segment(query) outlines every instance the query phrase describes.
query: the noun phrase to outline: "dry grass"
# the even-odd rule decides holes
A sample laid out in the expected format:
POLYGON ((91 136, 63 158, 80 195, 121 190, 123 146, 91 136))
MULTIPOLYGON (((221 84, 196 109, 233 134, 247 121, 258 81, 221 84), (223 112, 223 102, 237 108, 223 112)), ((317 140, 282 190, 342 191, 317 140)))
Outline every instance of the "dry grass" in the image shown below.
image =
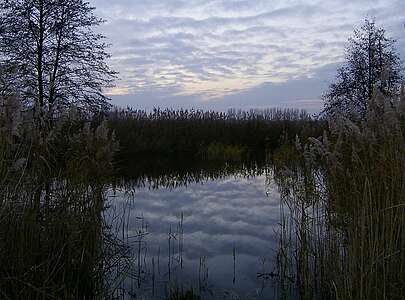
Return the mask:
MULTIPOLYGON (((73 133, 66 129, 72 129, 72 124, 65 120, 45 135, 24 124, 9 124, 15 121, 0 113, 1 134, 0 139, 0 299, 104 299, 113 293, 110 288, 112 282, 106 282, 106 275, 114 268, 122 268, 113 261, 120 262, 120 256, 125 249, 105 222, 102 216, 105 206, 105 185, 111 173, 111 152, 114 146, 104 124, 92 130, 89 126, 82 126, 73 133)), ((6 116, 16 116, 17 112, 6 116)))
POLYGON ((330 122, 330 134, 318 140, 313 139, 303 152, 305 159, 299 164, 292 166, 286 171, 278 172, 278 177, 284 201, 282 224, 278 262, 284 290, 292 289, 297 286, 301 299, 405 299, 405 117, 405 94, 399 99, 385 99, 381 96, 376 96, 371 104, 366 120, 359 124, 354 124, 339 116, 330 122))

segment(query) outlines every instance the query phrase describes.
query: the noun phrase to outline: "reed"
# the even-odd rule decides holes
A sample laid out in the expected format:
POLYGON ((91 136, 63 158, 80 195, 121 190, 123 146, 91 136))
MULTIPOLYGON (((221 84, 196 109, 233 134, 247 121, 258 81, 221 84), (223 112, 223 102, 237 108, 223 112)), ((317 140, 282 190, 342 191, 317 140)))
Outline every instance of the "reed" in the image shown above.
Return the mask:
POLYGON ((297 289, 301 299, 404 299, 405 295, 405 115, 405 95, 403 91, 399 97, 389 99, 377 94, 370 103, 366 118, 363 122, 355 124, 340 115, 330 120, 330 132, 319 139, 312 139, 301 151, 305 159, 286 169, 279 168, 277 174, 284 202, 278 259, 278 269, 283 290, 297 289))
POLYGON ((105 124, 92 129, 89 125, 81 126, 82 122, 64 119, 48 132, 39 132, 29 121, 23 122, 17 106, 12 105, 13 101, 9 99, 0 105, 0 278, 0 299, 102 299, 112 294, 111 288, 115 283, 105 280, 113 268, 123 268, 122 264, 113 264, 114 260, 119 262, 125 247, 110 228, 103 217, 106 202, 105 185, 111 173, 111 165, 112 152, 115 146, 105 124))
POLYGON ((120 145, 119 158, 126 159, 130 157, 154 154, 158 157, 175 157, 206 158, 240 160, 240 157, 258 154, 263 155, 266 148, 273 150, 280 146, 280 136, 284 135, 293 142, 296 135, 304 137, 313 136, 322 131, 324 123, 310 116, 306 111, 294 109, 273 109, 242 111, 230 110, 226 113, 213 111, 157 109, 150 112, 128 109, 115 109, 108 114, 109 125, 116 133, 120 145))
POLYGON ((199 300, 202 298, 196 294, 195 293, 193 289, 188 289, 185 291, 181 290, 177 287, 172 290, 168 299, 169 300, 199 300))

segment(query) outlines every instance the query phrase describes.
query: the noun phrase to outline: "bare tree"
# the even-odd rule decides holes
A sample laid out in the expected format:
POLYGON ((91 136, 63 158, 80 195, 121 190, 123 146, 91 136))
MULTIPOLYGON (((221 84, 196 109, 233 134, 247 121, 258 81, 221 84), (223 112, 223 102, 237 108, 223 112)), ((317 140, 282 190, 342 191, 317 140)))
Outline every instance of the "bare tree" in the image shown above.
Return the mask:
POLYGON ((403 80, 403 71, 402 62, 395 49, 395 40, 386 37, 385 30, 376 26, 375 21, 366 19, 364 24, 360 28, 355 30, 353 36, 349 39, 346 51, 346 63, 338 70, 336 81, 330 85, 329 89, 324 96, 326 114, 343 113, 348 117, 357 120, 363 119, 366 115, 368 103, 370 102, 376 89, 386 96, 391 96, 398 92, 399 87, 403 80))
POLYGON ((0 5, 0 65, 5 69, 14 70, 13 83, 25 104, 33 108, 36 117, 43 120, 52 119, 53 114, 73 104, 83 108, 93 110, 104 109, 109 106, 108 99, 102 94, 102 89, 111 85, 115 73, 106 65, 106 60, 109 56, 105 49, 108 45, 104 41, 104 36, 93 31, 95 27, 104 21, 93 14, 94 8, 90 6, 88 2, 81 0, 1 0, 0 5))

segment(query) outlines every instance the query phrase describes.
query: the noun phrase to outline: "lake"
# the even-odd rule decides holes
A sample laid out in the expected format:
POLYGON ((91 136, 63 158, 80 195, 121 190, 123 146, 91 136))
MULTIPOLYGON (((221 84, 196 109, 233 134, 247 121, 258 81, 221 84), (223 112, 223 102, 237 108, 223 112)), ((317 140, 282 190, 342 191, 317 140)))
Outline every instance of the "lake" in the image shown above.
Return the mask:
POLYGON ((252 162, 246 163, 202 162, 187 164, 154 162, 149 164, 148 173, 141 166, 127 165, 109 193, 111 207, 108 212, 109 219, 118 221, 117 230, 130 247, 128 275, 122 284, 117 296, 121 298, 134 299, 163 299, 177 291, 186 291, 192 289, 204 299, 278 299, 274 275, 280 216, 280 196, 270 168, 264 163, 252 162))

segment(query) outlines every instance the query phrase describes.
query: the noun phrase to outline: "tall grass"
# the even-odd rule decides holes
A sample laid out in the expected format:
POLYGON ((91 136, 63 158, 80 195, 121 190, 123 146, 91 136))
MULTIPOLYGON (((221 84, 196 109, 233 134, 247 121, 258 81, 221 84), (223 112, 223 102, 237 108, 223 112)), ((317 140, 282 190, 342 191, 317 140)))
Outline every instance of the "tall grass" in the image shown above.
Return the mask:
POLYGON ((2 99, 0 110, 0 284, 0 299, 93 299, 109 297, 109 284, 105 279, 108 272, 116 266, 111 263, 122 253, 122 246, 111 231, 102 216, 105 206, 105 185, 112 172, 111 166, 112 152, 115 146, 105 124, 93 129, 88 125, 82 126, 79 121, 68 119, 60 120, 51 131, 46 133, 37 131, 30 122, 24 123, 18 105, 14 105, 15 99, 2 99))
POLYGON ((405 117, 405 96, 403 90, 401 96, 389 99, 377 94, 370 104, 366 119, 359 124, 354 124, 340 115, 330 120, 330 133, 318 139, 312 139, 305 149, 301 149, 304 159, 286 170, 279 167, 278 177, 284 201, 278 260, 282 288, 285 292, 297 288, 302 299, 405 299, 405 117))
POLYGON ((159 156, 178 157, 209 158, 228 157, 232 159, 242 156, 254 155, 259 152, 263 154, 266 148, 275 149, 280 145, 280 136, 288 136, 292 142, 296 135, 305 137, 313 136, 322 131, 322 122, 314 120, 306 111, 290 109, 276 109, 241 111, 230 110, 226 113, 210 111, 192 110, 164 110, 156 109, 150 112, 129 109, 123 110, 116 109, 108 115, 109 125, 115 132, 120 145, 121 159, 137 155, 152 154, 159 156))

